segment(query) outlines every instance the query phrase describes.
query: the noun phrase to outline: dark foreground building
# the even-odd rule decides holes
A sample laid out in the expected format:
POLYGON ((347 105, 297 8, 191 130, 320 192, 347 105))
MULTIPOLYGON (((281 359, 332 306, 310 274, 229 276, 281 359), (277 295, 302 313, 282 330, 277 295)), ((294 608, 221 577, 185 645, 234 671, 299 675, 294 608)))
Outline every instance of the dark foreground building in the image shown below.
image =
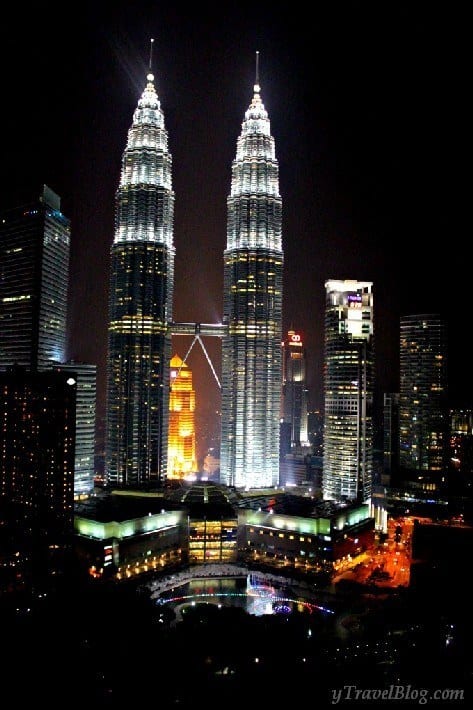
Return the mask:
POLYGON ((34 373, 17 367, 0 374, 0 405, 1 409, 0 440, 0 540, 3 578, 0 583, 2 591, 23 591, 38 594, 52 586, 55 580, 67 571, 73 531, 76 396, 76 383, 69 373, 57 371, 34 373))

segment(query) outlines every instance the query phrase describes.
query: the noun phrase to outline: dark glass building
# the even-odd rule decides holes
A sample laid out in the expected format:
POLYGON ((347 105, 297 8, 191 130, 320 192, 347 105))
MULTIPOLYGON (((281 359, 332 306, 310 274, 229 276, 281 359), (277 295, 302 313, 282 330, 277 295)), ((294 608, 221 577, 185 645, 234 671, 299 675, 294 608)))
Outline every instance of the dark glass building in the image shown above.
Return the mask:
POLYGON ((260 95, 260 88, 257 77, 253 98, 245 115, 232 168, 231 190, 227 202, 227 247, 224 253, 224 323, 227 328, 222 347, 222 397, 221 482, 238 487, 253 488, 277 485, 279 480, 279 428, 282 375, 281 353, 283 270, 282 231, 282 201, 279 193, 278 164, 275 155, 275 144, 270 132, 270 121, 260 95))
POLYGON ((373 302, 372 283, 347 280, 341 281, 331 280, 326 282, 324 389, 325 402, 324 423, 323 499, 355 501, 363 503, 370 500, 372 483, 373 457, 373 369, 374 359, 373 336, 373 302))
POLYGON ((3 212, 0 216, 0 368, 16 364, 32 369, 43 369, 53 362, 62 362, 65 358, 68 275, 70 247, 70 221, 60 212, 60 197, 44 185, 38 200, 3 212))
POLYGON ((396 484, 399 474, 399 393, 385 393, 383 400, 383 471, 381 475, 381 484, 390 485, 396 484))
POLYGON ((437 314, 421 314, 401 317, 400 325, 400 441, 399 458, 402 478, 406 484, 423 492, 433 499, 437 498, 441 490, 445 488, 448 457, 448 448, 449 414, 447 406, 447 335, 445 322, 437 314))
POLYGON ((309 445, 308 434, 308 417, 306 371, 306 354, 302 335, 294 330, 289 330, 283 342, 283 384, 281 413, 283 422, 290 424, 290 435, 291 449, 309 445))
POLYGON ((10 589, 29 591, 46 589, 53 579, 64 572, 72 541, 73 520, 76 398, 76 381, 69 373, 57 371, 32 372, 20 367, 14 367, 0 373, 0 405, 1 409, 0 432, 0 542, 3 574, 8 570, 13 573, 13 580, 2 580, 10 589))
POLYGON ((121 178, 116 195, 115 237, 111 250, 111 269, 109 307, 109 341, 106 444, 106 480, 108 485, 138 487, 160 484, 165 479, 167 471, 169 388, 169 363, 171 356, 171 335, 167 325, 172 319, 172 306, 174 267, 173 225, 174 195, 172 184, 172 163, 162 109, 154 85, 154 76, 150 73, 134 114, 122 160, 121 178))

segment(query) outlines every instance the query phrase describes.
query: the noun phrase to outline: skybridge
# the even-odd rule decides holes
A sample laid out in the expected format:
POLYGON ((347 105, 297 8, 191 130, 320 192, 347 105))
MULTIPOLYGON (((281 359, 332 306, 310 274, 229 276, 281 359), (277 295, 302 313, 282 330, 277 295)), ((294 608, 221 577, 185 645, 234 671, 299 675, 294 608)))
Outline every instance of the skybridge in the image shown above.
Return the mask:
POLYGON ((174 336, 179 335, 194 336, 190 346, 184 358, 178 372, 179 375, 180 370, 185 363, 196 342, 199 342, 219 388, 221 390, 221 385, 218 377, 210 357, 202 341, 202 337, 216 337, 223 338, 227 331, 227 326, 221 323, 217 324, 182 322, 179 323, 171 322, 168 325, 168 332, 174 336))

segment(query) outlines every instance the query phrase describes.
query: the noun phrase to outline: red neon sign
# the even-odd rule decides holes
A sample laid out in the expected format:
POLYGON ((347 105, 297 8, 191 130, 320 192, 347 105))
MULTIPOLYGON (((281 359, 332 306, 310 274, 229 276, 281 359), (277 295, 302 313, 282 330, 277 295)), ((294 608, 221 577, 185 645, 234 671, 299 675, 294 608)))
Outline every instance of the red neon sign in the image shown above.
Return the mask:
POLYGON ((290 343, 294 345, 302 345, 301 336, 301 335, 296 333, 292 333, 290 336, 290 343))

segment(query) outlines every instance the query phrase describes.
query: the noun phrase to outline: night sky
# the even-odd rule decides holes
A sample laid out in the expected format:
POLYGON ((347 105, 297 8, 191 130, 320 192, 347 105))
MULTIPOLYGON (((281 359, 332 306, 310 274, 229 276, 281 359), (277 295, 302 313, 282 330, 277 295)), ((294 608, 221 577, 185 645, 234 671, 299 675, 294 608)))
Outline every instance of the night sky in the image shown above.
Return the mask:
MULTIPOLYGON (((127 133, 138 98, 145 86, 150 38, 154 37, 154 79, 164 113, 173 163, 173 184, 176 195, 174 233, 176 252, 174 320, 220 322, 223 302, 223 252, 226 242, 226 205, 237 138, 253 92, 255 51, 259 50, 261 95, 270 117, 280 171, 280 192, 283 200, 284 296, 284 330, 291 326, 303 333, 307 349, 310 404, 322 407, 322 377, 324 282, 331 277, 374 281, 378 398, 384 390, 399 390, 399 315, 436 312, 447 318, 450 336, 450 387, 453 405, 472 405, 471 368, 464 338, 470 329, 470 263, 462 165, 466 150, 467 50, 467 17, 464 3, 340 1, 309 4, 305 3, 185 3, 130 1, 58 4, 47 2, 13 8, 1 27, 2 139, 2 186, 0 208, 15 206, 38 194, 44 182, 62 197, 62 210, 72 221, 69 330, 69 357, 99 364, 99 415, 103 414, 107 336, 109 252, 114 230, 114 200, 127 133)), ((199 426, 217 430, 219 391, 197 343, 188 361, 194 371, 199 426)), ((220 372, 220 342, 208 338, 205 344, 220 372)), ((183 357, 191 340, 174 338, 173 349, 183 357)))

